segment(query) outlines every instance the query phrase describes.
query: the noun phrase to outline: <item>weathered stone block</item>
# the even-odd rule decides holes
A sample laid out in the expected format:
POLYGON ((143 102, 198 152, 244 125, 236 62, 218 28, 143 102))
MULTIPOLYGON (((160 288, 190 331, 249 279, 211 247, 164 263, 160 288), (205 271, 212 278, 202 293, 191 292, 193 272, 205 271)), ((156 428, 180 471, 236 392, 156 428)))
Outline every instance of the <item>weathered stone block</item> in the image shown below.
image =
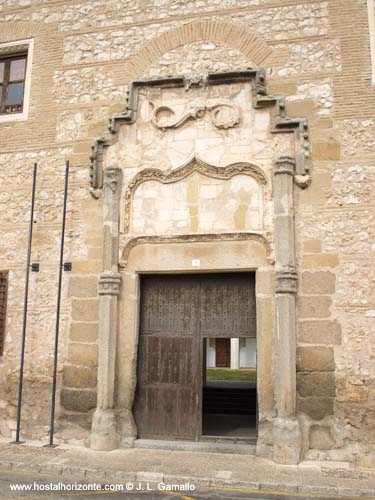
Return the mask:
POLYGON ((332 272, 326 271, 319 271, 317 272, 304 272, 302 275, 302 280, 301 285, 303 293, 322 294, 332 294, 335 292, 335 288, 336 276, 332 272))
POLYGON ((334 398, 328 397, 297 397, 297 411, 304 413, 314 420, 320 420, 324 418, 329 415, 332 415, 334 410, 334 398))
POLYGON ((62 389, 61 394, 61 403, 64 408, 68 410, 86 412, 91 409, 96 407, 96 403, 97 395, 95 391, 89 390, 62 389))
POLYGON ((330 307, 332 302, 330 296, 310 296, 308 297, 298 297, 297 303, 298 311, 298 316, 301 318, 324 318, 330 316, 330 307))
POLYGON ((287 101, 287 106, 288 116, 298 117, 303 116, 310 117, 314 115, 315 109, 315 104, 313 100, 306 100, 287 101))
POLYGON ((314 425, 310 427, 309 438, 309 445, 310 449, 329 449, 335 447, 335 441, 328 426, 314 425))
POLYGON ((341 345, 341 326, 337 321, 318 320, 316 321, 301 321, 297 323, 298 327, 298 341, 302 343, 333 345, 341 345))
POLYGON ((97 369, 93 367, 86 367, 82 366, 78 367, 77 366, 65 365, 63 371, 63 384, 65 387, 78 388, 84 388, 84 389, 96 387, 97 381, 97 369))
POLYGON ((87 344, 75 342, 70 342, 68 350, 68 360, 70 364, 81 366, 97 366, 97 345, 93 344, 87 344))
POLYGON ((336 142, 318 142, 312 144, 312 160, 339 160, 341 156, 340 151, 340 144, 336 142))
POLYGON ((68 296, 73 297, 85 297, 83 298, 96 297, 97 295, 97 289, 98 279, 96 276, 84 277, 72 276, 69 281, 68 290, 68 296))
POLYGON ((93 323, 73 322, 70 326, 70 340, 80 342, 96 342, 98 338, 98 323, 93 323))
POLYGON ((98 321, 98 311, 99 313, 98 300, 96 299, 77 299, 72 301, 72 319, 78 321, 98 321))
POLYGON ((307 253, 321 253, 321 241, 319 240, 311 240, 313 239, 304 241, 303 246, 304 252, 307 253))
POLYGON ((335 378, 333 372, 301 372, 297 374, 297 389, 301 397, 315 396, 318 397, 335 397, 335 378))
POLYGON ((330 268, 338 266, 338 255, 334 254, 312 254, 310 255, 306 255, 303 257, 302 266, 304 268, 311 269, 315 269, 321 267, 330 267, 330 268))
POLYGON ((275 278, 274 273, 269 271, 258 271, 256 274, 256 293, 261 294, 266 294, 270 295, 270 294, 274 293, 275 287, 275 281, 274 283, 275 278))
POLYGON ((297 371, 331 371, 335 369, 333 349, 324 347, 299 347, 297 350, 297 371))

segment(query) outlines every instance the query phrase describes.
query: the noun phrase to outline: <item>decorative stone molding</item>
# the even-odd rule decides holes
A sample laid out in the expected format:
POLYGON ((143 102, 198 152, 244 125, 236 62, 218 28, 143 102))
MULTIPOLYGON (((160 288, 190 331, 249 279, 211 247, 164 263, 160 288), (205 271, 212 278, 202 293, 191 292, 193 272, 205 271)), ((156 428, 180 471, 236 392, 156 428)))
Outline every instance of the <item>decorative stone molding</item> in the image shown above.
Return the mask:
POLYGON ((105 170, 105 172, 103 186, 104 189, 108 189, 113 193, 115 193, 118 187, 119 183, 120 175, 121 171, 117 168, 113 167, 115 168, 109 168, 105 170))
POLYGON ((185 86, 185 90, 189 90, 193 85, 196 86, 200 86, 204 88, 206 88, 208 76, 208 73, 196 73, 198 74, 191 73, 191 74, 184 77, 185 83, 184 88, 185 86))
POLYGON ((296 173, 298 162, 293 159, 294 158, 288 157, 281 157, 276 160, 275 164, 274 173, 275 175, 286 174, 294 177, 294 181, 296 185, 302 189, 307 188, 311 183, 311 175, 300 175, 296 173))
POLYGON ((297 273, 295 268, 291 266, 287 266, 282 269, 277 271, 276 272, 276 293, 281 293, 281 294, 285 293, 296 294, 297 292, 297 273))
POLYGON ((158 169, 150 168, 144 169, 135 175, 128 185, 125 194, 125 204, 124 231, 128 233, 130 229, 131 211, 131 206, 134 192, 140 184, 149 181, 158 181, 165 184, 172 183, 180 181, 195 172, 197 172, 208 177, 226 180, 236 175, 243 174, 251 176, 261 185, 267 185, 267 178, 259 167, 253 164, 244 162, 237 162, 224 167, 213 166, 195 156, 185 164, 175 169, 164 171, 158 169))
MULTIPOLYGON (((266 76, 264 68, 241 71, 210 73, 203 77, 195 75, 157 79, 143 80, 134 81, 129 84, 128 89, 125 110, 112 116, 109 122, 109 130, 113 137, 100 137, 94 141, 91 159, 91 184, 94 190, 92 194, 96 199, 99 195, 96 190, 102 188, 103 154, 104 148, 114 143, 116 139, 120 125, 134 123, 137 117, 138 105, 138 89, 145 87, 174 88, 183 87, 188 91, 191 87, 196 87, 249 81, 252 85, 252 103, 254 108, 275 107, 273 128, 271 133, 294 133, 296 137, 297 151, 295 157, 295 181, 296 185, 302 189, 307 188, 311 182, 311 163, 309 130, 307 118, 287 118, 286 113, 285 98, 267 95, 266 76)), ((236 126, 238 118, 234 108, 231 116, 222 113, 222 108, 218 107, 212 109, 214 125, 219 128, 229 128, 236 126), (221 110, 215 115, 215 109, 221 110)), ((162 129, 178 126, 188 119, 203 116, 205 110, 199 108, 188 110, 184 116, 165 126, 160 126, 155 114, 154 125, 162 129)))
POLYGON ((120 268, 125 268, 127 264, 129 255, 131 250, 138 245, 147 244, 183 243, 198 242, 225 241, 245 241, 252 240, 261 244, 266 249, 266 259, 272 265, 274 261, 272 254, 271 242, 267 235, 258 233, 239 232, 237 233, 219 233, 215 234, 207 233, 191 234, 164 236, 140 236, 132 238, 126 241, 123 247, 119 264, 120 268))
POLYGON ((292 176, 294 175, 295 166, 295 162, 293 158, 289 157, 280 157, 275 161, 274 170, 274 174, 277 175, 282 175, 284 174, 292 176))
POLYGON ((102 136, 95 139, 91 147, 90 166, 90 180, 92 188, 91 194, 95 199, 99 198, 100 194, 100 190, 103 186, 103 160, 104 148, 109 146, 111 143, 111 137, 102 136))
POLYGON ((98 290, 98 295, 119 295, 120 292, 121 276, 119 273, 112 273, 114 272, 108 273, 105 272, 100 275, 98 285, 99 283, 98 290))
POLYGON ((159 106, 154 109, 153 114, 152 123, 156 128, 164 130, 171 128, 177 128, 190 119, 198 119, 203 117, 208 110, 212 122, 214 126, 220 129, 230 129, 240 124, 240 114, 238 106, 228 99, 208 99, 206 102, 202 101, 190 103, 187 110, 179 118, 175 118, 175 113, 169 106, 159 106), (165 112, 169 113, 171 117, 170 120, 164 120, 159 116, 165 112))

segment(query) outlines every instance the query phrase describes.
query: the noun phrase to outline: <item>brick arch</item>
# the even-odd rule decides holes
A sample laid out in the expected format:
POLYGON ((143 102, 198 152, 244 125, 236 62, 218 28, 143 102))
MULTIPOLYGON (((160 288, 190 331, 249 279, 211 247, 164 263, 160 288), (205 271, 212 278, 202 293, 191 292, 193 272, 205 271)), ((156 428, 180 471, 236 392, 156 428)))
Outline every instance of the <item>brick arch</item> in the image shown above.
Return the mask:
POLYGON ((240 51, 252 61, 254 65, 259 66, 272 54, 272 50, 264 40, 257 35, 233 24, 213 21, 203 21, 186 24, 170 30, 153 39, 147 43, 133 55, 127 64, 126 71, 132 79, 137 78, 149 66, 158 61, 166 52, 190 43, 202 41, 210 41, 223 43, 240 51))

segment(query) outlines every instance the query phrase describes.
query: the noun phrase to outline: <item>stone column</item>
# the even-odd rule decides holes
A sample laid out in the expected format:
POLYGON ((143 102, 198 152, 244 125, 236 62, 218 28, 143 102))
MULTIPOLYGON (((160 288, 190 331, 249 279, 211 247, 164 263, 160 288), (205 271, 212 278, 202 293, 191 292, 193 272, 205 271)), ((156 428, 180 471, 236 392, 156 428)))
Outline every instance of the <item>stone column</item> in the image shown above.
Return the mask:
POLYGON ((117 448, 119 443, 119 437, 117 431, 114 410, 115 371, 118 312, 118 297, 120 289, 120 275, 118 271, 119 225, 119 197, 121 189, 121 168, 109 168, 104 171, 103 198, 103 271, 99 279, 99 350, 97 396, 97 407, 93 417, 90 441, 90 448, 97 450, 111 450, 117 448))
POLYGON ((275 239, 276 293, 276 344, 275 348, 276 358, 275 390, 277 417, 274 422, 273 430, 274 450, 274 459, 277 463, 290 464, 297 464, 300 460, 302 441, 298 422, 296 418, 296 304, 297 282, 295 255, 294 228, 293 183, 295 163, 293 159, 288 157, 280 157, 275 161, 274 178, 274 205, 275 239))
POLYGON ((230 341, 231 346, 230 344, 231 349, 230 354, 230 368, 233 369, 239 369, 240 367, 240 355, 239 338, 231 338, 230 341))

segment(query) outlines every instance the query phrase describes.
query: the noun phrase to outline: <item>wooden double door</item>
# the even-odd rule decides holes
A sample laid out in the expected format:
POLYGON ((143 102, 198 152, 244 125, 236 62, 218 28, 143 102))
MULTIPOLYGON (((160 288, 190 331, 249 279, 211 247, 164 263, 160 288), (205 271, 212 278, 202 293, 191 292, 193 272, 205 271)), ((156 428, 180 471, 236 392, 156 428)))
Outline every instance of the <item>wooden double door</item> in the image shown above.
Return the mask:
POLYGON ((202 414, 202 385, 204 369, 204 338, 255 337, 256 328, 255 313, 255 273, 222 273, 217 274, 181 275, 145 275, 141 277, 140 327, 139 337, 137 373, 137 386, 133 410, 138 430, 138 438, 198 440, 201 434, 202 414))

